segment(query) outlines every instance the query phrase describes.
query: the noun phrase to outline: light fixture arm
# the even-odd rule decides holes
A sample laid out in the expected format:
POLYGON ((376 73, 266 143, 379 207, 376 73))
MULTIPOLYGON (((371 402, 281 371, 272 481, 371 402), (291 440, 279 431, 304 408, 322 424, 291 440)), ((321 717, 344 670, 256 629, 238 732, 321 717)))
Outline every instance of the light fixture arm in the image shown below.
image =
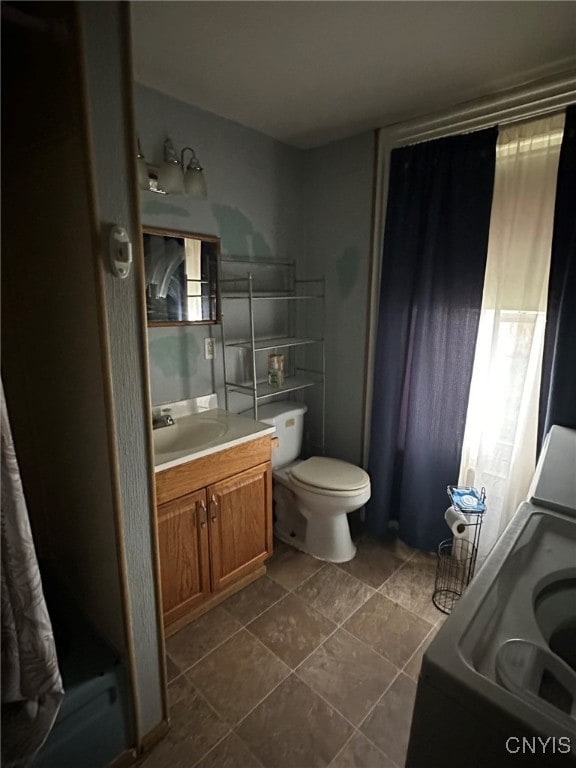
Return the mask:
POLYGON ((186 169, 184 160, 184 156, 186 151, 191 151, 192 155, 189 162, 188 167, 190 169, 202 171, 203 169, 196 155, 195 150, 191 147, 184 147, 181 152, 181 160, 182 168, 186 169))

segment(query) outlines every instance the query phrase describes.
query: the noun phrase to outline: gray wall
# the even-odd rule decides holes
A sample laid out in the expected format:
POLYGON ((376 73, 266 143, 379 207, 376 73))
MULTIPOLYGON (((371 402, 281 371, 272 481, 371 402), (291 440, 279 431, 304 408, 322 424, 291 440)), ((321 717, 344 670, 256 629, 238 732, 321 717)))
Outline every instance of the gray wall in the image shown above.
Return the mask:
MULTIPOLYGON (((223 257, 266 257, 280 260, 295 259, 302 248, 301 179, 300 169, 301 153, 268 137, 138 84, 135 88, 136 123, 143 151, 149 163, 160 165, 164 139, 169 135, 178 151, 187 145, 194 148, 205 170, 208 192, 207 200, 195 200, 182 196, 165 197, 149 192, 141 192, 141 213, 143 225, 220 236, 223 257)), ((212 333, 219 343, 221 333, 217 327, 203 326, 195 328, 149 328, 149 356, 152 403, 157 404, 196 396, 218 390, 222 407, 222 351, 218 343, 214 363, 203 359, 204 338, 212 333)), ((226 312, 240 311, 227 304, 226 312)), ((228 317, 228 326, 234 326, 234 318, 228 317)))
POLYGON ((117 464, 127 586, 130 609, 130 630, 135 667, 134 683, 138 708, 136 715, 140 735, 148 734, 163 718, 159 625, 161 620, 156 602, 152 518, 155 508, 150 479, 152 468, 150 459, 147 380, 140 267, 138 261, 127 279, 121 280, 113 276, 107 262, 109 252, 107 240, 110 226, 116 224, 126 227, 133 242, 139 238, 138 208, 133 203, 134 188, 131 179, 134 163, 131 113, 126 88, 130 81, 126 48, 125 10, 120 3, 88 3, 80 4, 85 46, 86 73, 88 84, 88 103, 91 119, 94 168, 101 240, 100 262, 105 300, 105 319, 112 390, 113 448, 117 464))
POLYGON ((305 152, 304 186, 306 190, 306 250, 299 264, 302 276, 325 275, 326 283, 325 329, 326 347, 326 455, 360 464, 362 451, 363 399, 365 368, 365 353, 370 251, 374 138, 371 132, 305 152))
MULTIPOLYGON (((326 454, 357 463, 361 461, 366 327, 370 247, 374 137, 371 132, 309 151, 290 148, 265 136, 143 86, 136 85, 136 123, 147 162, 157 165, 162 161, 162 143, 168 135, 178 150, 187 145, 193 146, 204 167, 208 185, 208 197, 206 201, 190 200, 183 196, 164 197, 148 192, 141 193, 142 224, 221 236, 224 256, 265 256, 282 260, 296 260, 300 277, 325 276, 327 292, 325 307, 326 363, 326 454)), ((221 397, 221 349, 218 345, 214 366, 203 359, 204 338, 212 332, 219 341, 218 328, 149 329, 149 358, 153 405, 217 391, 221 397)), ((304 397, 309 406, 307 443, 311 453, 319 449, 321 424, 319 389, 306 390, 304 397)), ((310 319, 308 332, 315 335, 315 318, 310 319)), ((236 319, 228 314, 226 325, 234 327, 236 319)), ((311 367, 318 367, 318 359, 308 361, 311 367)), ((241 311, 227 304, 224 311, 241 311)))

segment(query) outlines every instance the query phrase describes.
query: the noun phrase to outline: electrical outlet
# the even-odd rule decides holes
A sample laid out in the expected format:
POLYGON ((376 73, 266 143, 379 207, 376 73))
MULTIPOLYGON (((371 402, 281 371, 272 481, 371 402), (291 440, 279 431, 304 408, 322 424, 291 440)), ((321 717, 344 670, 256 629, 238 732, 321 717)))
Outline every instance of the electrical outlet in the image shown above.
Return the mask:
POLYGON ((204 340, 204 356, 206 360, 210 360, 214 359, 214 339, 210 337, 206 337, 204 340))

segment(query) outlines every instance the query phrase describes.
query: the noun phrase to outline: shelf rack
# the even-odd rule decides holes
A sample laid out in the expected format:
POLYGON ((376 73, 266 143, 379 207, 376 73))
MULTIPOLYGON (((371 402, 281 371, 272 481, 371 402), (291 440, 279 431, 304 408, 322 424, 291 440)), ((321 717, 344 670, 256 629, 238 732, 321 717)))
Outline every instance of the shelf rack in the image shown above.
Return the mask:
POLYGON ((320 315, 323 327, 325 290, 324 278, 302 280, 296 279, 295 262, 281 262, 270 259, 251 259, 221 258, 223 276, 221 280, 223 309, 221 329, 223 349, 226 409, 229 404, 229 396, 232 392, 248 395, 251 399, 254 418, 258 419, 258 404, 263 400, 269 400, 282 394, 299 392, 311 387, 320 387, 321 411, 321 448, 323 453, 325 440, 325 348, 323 328, 319 328, 317 336, 305 337, 296 333, 298 304, 321 301, 320 315), (286 334, 275 336, 266 335, 266 328, 259 328, 255 316, 255 306, 260 302, 283 302, 288 308, 286 334), (266 378, 258 375, 258 355, 266 353, 275 353, 284 350, 291 359, 284 384, 279 386, 270 385, 266 378), (249 324, 249 337, 228 342, 226 301, 246 301, 249 324), (226 351, 238 350, 248 352, 250 373, 247 381, 236 381, 230 378, 226 351), (267 268, 286 270, 285 289, 259 290, 254 286, 259 284, 260 271, 267 268), (314 345, 320 348, 318 369, 297 364, 296 350, 314 345), (245 265, 245 271, 233 277, 226 277, 228 264, 237 266, 245 265))

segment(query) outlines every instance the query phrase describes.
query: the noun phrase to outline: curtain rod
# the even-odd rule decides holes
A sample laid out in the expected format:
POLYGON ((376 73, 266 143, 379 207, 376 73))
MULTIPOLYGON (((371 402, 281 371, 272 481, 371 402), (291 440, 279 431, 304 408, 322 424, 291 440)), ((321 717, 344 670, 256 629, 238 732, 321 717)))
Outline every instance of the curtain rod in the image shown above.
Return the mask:
POLYGON ((555 77, 542 80, 494 96, 467 102, 452 110, 429 116, 382 127, 379 131, 386 145, 395 146, 418 143, 435 138, 487 128, 493 126, 532 118, 561 110, 576 101, 576 70, 571 70, 555 77))

